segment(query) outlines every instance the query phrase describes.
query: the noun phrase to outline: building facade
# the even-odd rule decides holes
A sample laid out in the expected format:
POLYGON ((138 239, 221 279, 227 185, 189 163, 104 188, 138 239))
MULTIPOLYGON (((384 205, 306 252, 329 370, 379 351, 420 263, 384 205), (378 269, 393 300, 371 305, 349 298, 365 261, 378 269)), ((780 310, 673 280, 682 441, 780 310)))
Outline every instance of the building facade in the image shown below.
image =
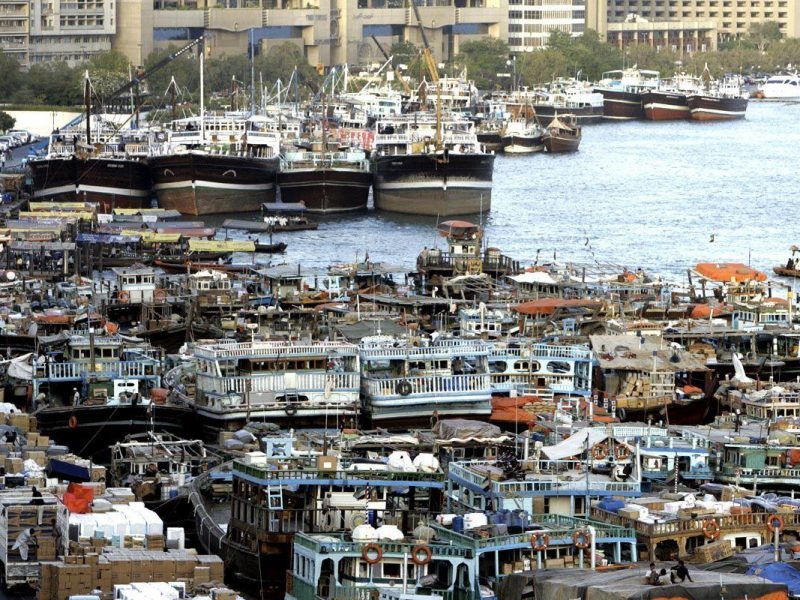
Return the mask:
POLYGON ((60 60, 72 65, 78 64, 110 50, 116 29, 116 0, 35 0, 30 3, 28 51, 30 64, 60 60))
POLYGON ((0 0, 0 50, 13 56, 24 66, 28 66, 29 62, 29 2, 25 0, 0 0))
POLYGON ((550 32, 554 30, 560 31, 573 35, 579 35, 584 32, 586 25, 586 0, 509 0, 508 41, 511 52, 519 52, 530 51, 546 47, 550 32))
MULTIPOLYGON (((296 45, 310 64, 326 66, 345 63, 363 65, 382 60, 382 56, 372 40, 374 34, 386 48, 405 39, 421 46, 422 39, 413 9, 402 0, 149 0, 118 0, 120 14, 126 13, 112 45, 138 64, 154 48, 181 45, 202 35, 206 37, 207 56, 247 53, 252 39, 257 52, 267 52, 270 47, 288 42, 296 45)), ((448 60, 457 54, 463 42, 488 36, 507 39, 508 0, 417 0, 427 37, 437 60, 448 60)))
POLYGON ((683 55, 698 51, 703 52, 717 50, 718 31, 715 22, 711 20, 695 21, 648 21, 641 19, 633 19, 623 22, 609 22, 606 37, 608 43, 624 48, 633 44, 647 45, 658 50, 663 48, 683 55))
MULTIPOLYGON (((608 33, 612 23, 623 23, 634 15, 638 16, 654 25, 656 30, 662 28, 662 33, 668 29, 665 23, 701 24, 711 22, 716 29, 719 39, 724 40, 733 39, 747 35, 752 24, 776 21, 783 35, 787 37, 800 37, 800 13, 798 0, 594 0, 596 4, 591 12, 592 20, 586 23, 604 34, 608 33), (605 24, 601 17, 605 14, 605 24)), ((627 32, 625 27, 614 27, 614 35, 627 32)), ((685 31, 693 37, 694 25, 690 25, 685 31)), ((701 37, 706 25, 701 25, 697 36, 701 37)), ((673 30, 680 29, 680 26, 673 26, 673 30)))

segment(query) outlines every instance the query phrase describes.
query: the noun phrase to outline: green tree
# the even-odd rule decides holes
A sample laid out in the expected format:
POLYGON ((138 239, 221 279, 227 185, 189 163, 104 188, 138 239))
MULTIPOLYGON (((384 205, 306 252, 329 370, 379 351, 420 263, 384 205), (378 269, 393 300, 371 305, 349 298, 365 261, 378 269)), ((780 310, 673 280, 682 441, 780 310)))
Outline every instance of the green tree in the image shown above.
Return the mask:
POLYGON ((748 37, 753 43, 756 48, 762 53, 766 51, 768 47, 782 38, 782 34, 778 23, 774 21, 765 21, 751 24, 748 31, 748 37))
POLYGON ((408 41, 402 41, 392 45, 389 51, 390 56, 392 56, 392 62, 395 67, 405 66, 404 75, 409 76, 413 79, 421 80, 425 74, 423 62, 421 56, 420 48, 408 41))
POLYGON ((89 62, 88 67, 91 74, 94 71, 107 71, 127 75, 131 64, 124 54, 116 50, 113 50, 93 57, 89 62))
POLYGON ((0 111, 0 131, 4 132, 14 127, 16 120, 10 115, 4 111, 0 111))
POLYGON ((771 44, 767 52, 768 61, 765 61, 767 68, 773 68, 777 70, 787 68, 791 65, 797 65, 800 61, 800 39, 794 38, 788 38, 783 40, 779 43, 771 44))
POLYGON ((548 48, 538 51, 521 54, 518 58, 517 63, 518 76, 523 85, 534 86, 547 83, 559 77, 563 77, 569 75, 569 67, 566 56, 559 49, 548 48))
POLYGON ((80 105, 83 101, 83 88, 82 71, 77 68, 70 68, 62 63, 38 63, 31 67, 25 79, 26 85, 14 97, 14 101, 66 106, 80 105))
MULTIPOLYGON (((163 106, 169 103, 169 98, 166 94, 173 77, 179 92, 177 101, 185 100, 184 93, 188 94, 188 98, 196 99, 199 91, 199 62, 195 53, 188 52, 171 61, 165 66, 148 77, 143 84, 143 92, 148 93, 153 106, 163 106)), ((171 45, 166 49, 158 49, 149 54, 145 60, 144 69, 149 69, 159 62, 178 50, 178 46, 171 45)))
POLYGON ((20 63, 13 57, 0 50, 0 74, 3 74, 0 78, 0 98, 11 98, 18 90, 21 86, 23 82, 23 76, 20 70, 20 63))
POLYGON ((509 57, 509 48, 505 42, 496 38, 487 37, 482 39, 465 42, 460 46, 460 51, 455 60, 456 65, 466 67, 468 77, 473 80, 479 89, 492 89, 500 87, 497 73, 508 71, 506 63, 509 57))

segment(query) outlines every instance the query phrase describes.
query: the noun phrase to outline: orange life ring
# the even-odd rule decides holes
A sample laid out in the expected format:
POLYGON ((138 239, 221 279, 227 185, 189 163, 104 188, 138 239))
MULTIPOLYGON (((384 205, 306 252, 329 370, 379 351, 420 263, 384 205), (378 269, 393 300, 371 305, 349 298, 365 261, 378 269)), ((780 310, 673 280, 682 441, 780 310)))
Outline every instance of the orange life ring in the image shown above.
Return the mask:
POLYGON ((163 302, 167 300, 167 295, 166 290, 162 289, 156 289, 154 292, 154 299, 159 302, 163 302))
POLYGON ((615 455, 618 460, 625 460, 629 458, 631 454, 630 450, 627 446, 618 444, 615 448, 615 455))
POLYGON ((769 529, 772 533, 783 530, 784 526, 784 522, 781 516, 777 515, 770 515, 767 520, 767 524, 769 529))
POLYGON ((78 425, 78 421, 76 416, 72 415, 69 419, 68 424, 71 429, 76 429, 78 425))
POLYGON ((361 555, 364 561, 371 565, 376 564, 381 560, 383 555, 382 550, 380 546, 374 543, 370 543, 365 545, 362 551, 361 555))
POLYGON ((130 300, 130 296, 129 292, 125 291, 120 291, 118 295, 118 299, 120 303, 127 304, 130 300))
POLYGON ((720 527, 715 519, 706 519, 703 526, 702 530, 704 535, 707 539, 713 540, 718 538, 720 534, 720 527))
POLYGON ((108 321, 105 326, 105 330, 109 335, 113 335, 117 333, 119 328, 119 327, 115 322, 109 321, 108 321))
POLYGON ((591 452, 592 456, 595 460, 602 460, 608 457, 608 447, 603 444, 598 444, 593 447, 591 452))
POLYGON ((589 547, 590 535, 588 531, 582 529, 577 531, 573 534, 572 538, 574 546, 579 549, 584 549, 589 547))
POLYGON ((411 558, 413 563, 419 566, 423 566, 431 562, 432 558, 432 552, 429 546, 424 544, 420 544, 415 546, 412 550, 411 554, 411 558), (421 553, 423 556, 419 557, 421 553))
POLYGON ((549 545, 549 536, 545 533, 539 532, 532 535, 530 539, 530 543, 533 550, 538 551, 543 551, 547 549, 549 545))

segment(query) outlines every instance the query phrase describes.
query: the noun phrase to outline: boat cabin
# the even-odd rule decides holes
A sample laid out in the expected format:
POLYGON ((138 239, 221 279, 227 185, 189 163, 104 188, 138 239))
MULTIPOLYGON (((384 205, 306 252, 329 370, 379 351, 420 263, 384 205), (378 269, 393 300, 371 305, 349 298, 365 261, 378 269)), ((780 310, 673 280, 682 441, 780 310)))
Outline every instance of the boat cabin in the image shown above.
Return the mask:
POLYGON ((489 414, 491 393, 488 365, 490 346, 482 342, 454 339, 413 342, 407 339, 388 336, 373 336, 363 338, 359 347, 361 362, 361 389, 373 420, 392 418, 430 419, 432 414, 455 416, 489 414))
POLYGON ((153 302, 156 288, 155 269, 139 265, 126 268, 119 267, 112 269, 117 279, 118 300, 122 303, 140 304, 153 302))

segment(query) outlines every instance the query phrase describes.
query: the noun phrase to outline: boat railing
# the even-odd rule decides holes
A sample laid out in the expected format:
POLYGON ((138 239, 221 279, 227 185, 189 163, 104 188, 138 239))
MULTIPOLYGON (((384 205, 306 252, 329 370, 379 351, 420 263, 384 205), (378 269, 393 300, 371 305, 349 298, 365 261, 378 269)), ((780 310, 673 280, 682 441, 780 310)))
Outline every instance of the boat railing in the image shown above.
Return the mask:
MULTIPOLYGON (((323 553, 327 554, 338 553, 352 553, 360 556, 363 548, 368 543, 347 540, 345 534, 326 534, 323 538, 299 532, 294 539, 294 545, 306 548, 318 554, 323 553)), ((405 554, 411 556, 414 547, 418 545, 418 541, 413 539, 397 541, 380 540, 372 542, 380 546, 384 556, 393 555, 401 557, 405 554)), ((433 559, 444 557, 465 557, 472 549, 449 544, 432 542, 428 544, 433 554, 433 559)))
POLYGON ((586 491, 590 493, 632 493, 639 492, 641 488, 640 483, 636 481, 618 482, 605 479, 585 471, 585 464, 580 461, 538 461, 536 471, 527 471, 524 479, 497 481, 490 478, 490 474, 476 471, 469 467, 484 466, 495 466, 495 462, 481 461, 472 461, 460 463, 452 463, 448 466, 450 474, 484 489, 490 490, 493 496, 510 497, 554 491, 586 491))
MULTIPOLYGON (((430 252, 417 258, 417 268, 449 268, 466 270, 470 262, 476 257, 465 255, 454 255, 448 252, 430 252)), ((506 255, 485 254, 481 259, 481 266, 484 271, 497 271, 514 272, 519 270, 519 263, 506 255)))
POLYGON ((314 480, 347 481, 359 482, 370 481, 374 483, 378 481, 407 482, 423 482, 440 484, 434 487, 441 487, 444 483, 444 475, 440 472, 431 473, 418 471, 414 472, 383 470, 353 470, 346 468, 351 464, 347 461, 343 461, 340 468, 336 470, 322 470, 314 468, 301 468, 279 469, 274 465, 255 465, 246 463, 241 460, 235 460, 233 466, 234 474, 248 476, 262 482, 278 482, 314 480))
MULTIPOLYGON (((381 587, 386 588, 388 583, 381 586, 374 578, 371 585, 339 585, 332 581, 324 596, 317 594, 317 584, 312 584, 296 576, 289 570, 287 576, 286 593, 296 600, 326 600, 331 597, 340 600, 374 600, 379 597, 379 591, 381 587)), ((435 598, 443 600, 480 600, 480 593, 469 590, 443 590, 435 589, 435 598)))
POLYGON ((524 346, 516 348, 495 348, 491 351, 490 356, 497 357, 502 357, 507 356, 525 358, 533 358, 539 360, 546 360, 550 358, 560 358, 592 360, 592 351, 588 348, 577 346, 563 346, 543 344, 534 344, 529 346, 524 346))
POLYGON ((722 475, 731 480, 736 478, 755 479, 761 479, 763 480, 772 479, 795 480, 796 483, 800 478, 800 469, 775 467, 760 469, 745 468, 733 465, 723 465, 722 471, 722 475))
POLYGON ((294 344, 282 342, 247 342, 232 344, 218 344, 196 347, 195 352, 196 356, 210 360, 246 358, 255 357, 326 356, 330 354, 351 356, 355 356, 358 351, 358 347, 350 343, 329 341, 316 344, 294 344))
POLYGON ((359 353, 362 360, 375 360, 399 358, 407 358, 411 360, 416 360, 428 358, 444 358, 469 355, 485 355, 489 353, 490 346, 483 342, 467 342, 461 341, 457 343, 443 343, 430 346, 402 346, 398 347, 384 346, 359 346, 359 353))
MULTIPOLYGON (((334 372, 301 372, 293 371, 288 373, 279 372, 275 373, 254 374, 249 376, 231 377, 221 377, 204 373, 197 373, 197 381, 198 389, 207 392, 217 393, 240 394, 269 392, 284 394, 288 388, 300 395, 304 392, 347 391, 358 392, 360 378, 359 373, 355 372, 338 373, 334 372)), ((243 402, 243 404, 259 405, 258 400, 252 399, 250 403, 243 402)))
POLYGON ((397 397, 438 394, 443 395, 458 393, 489 391, 491 384, 489 374, 471 374, 469 375, 448 375, 442 376, 434 375, 415 377, 405 377, 385 379, 368 379, 362 380, 362 385, 367 395, 374 398, 397 397), (407 386, 408 393, 400 393, 407 386))
MULTIPOLYGON (((710 480, 714 478, 714 473, 709 467, 694 467, 685 471, 682 470, 680 474, 681 478, 685 479, 706 480, 710 480)), ((669 477, 674 473, 674 469, 664 467, 660 469, 654 469, 642 468, 642 476, 646 478, 660 479, 669 477)))
MULTIPOLYGON (((347 531, 347 515, 355 511, 348 509, 327 508, 321 509, 285 509, 271 510, 262 504, 255 506, 260 509, 255 512, 255 524, 258 529, 272 533, 287 533, 312 532, 324 530, 347 531), (330 525, 335 522, 339 525, 330 525)), ((402 529, 405 525, 411 530, 429 521, 430 516, 422 513, 407 514, 404 520, 403 514, 386 511, 382 511, 380 517, 382 525, 393 525, 402 529)))
POLYGON ((479 551, 490 548, 516 546, 529 548, 534 534, 538 531, 547 531, 550 545, 573 545, 574 541, 572 537, 576 531, 592 526, 596 529, 596 540, 614 540, 635 539, 635 532, 633 528, 620 526, 582 518, 550 514, 534 514, 530 516, 529 522, 538 526, 539 528, 517 534, 508 534, 499 536, 481 537, 474 537, 453 531, 437 525, 430 525, 435 531, 438 539, 474 549, 479 551))
MULTIPOLYGON (((711 520, 715 521, 723 534, 727 531, 741 531, 755 528, 767 530, 771 519, 774 515, 769 513, 752 513, 736 515, 708 515, 701 518, 677 519, 662 523, 645 523, 604 510, 597 507, 592 507, 589 512, 592 518, 615 525, 633 528, 637 534, 650 538, 667 537, 682 533, 702 531, 703 527, 711 520)), ((800 522, 800 513, 780 513, 786 529, 796 529, 800 522)))
POLYGON ((79 380, 88 375, 103 373, 118 377, 133 378, 140 378, 157 377, 160 373, 160 365, 155 361, 95 361, 93 372, 91 362, 68 362, 62 363, 50 362, 46 364, 45 379, 54 380, 79 380))

